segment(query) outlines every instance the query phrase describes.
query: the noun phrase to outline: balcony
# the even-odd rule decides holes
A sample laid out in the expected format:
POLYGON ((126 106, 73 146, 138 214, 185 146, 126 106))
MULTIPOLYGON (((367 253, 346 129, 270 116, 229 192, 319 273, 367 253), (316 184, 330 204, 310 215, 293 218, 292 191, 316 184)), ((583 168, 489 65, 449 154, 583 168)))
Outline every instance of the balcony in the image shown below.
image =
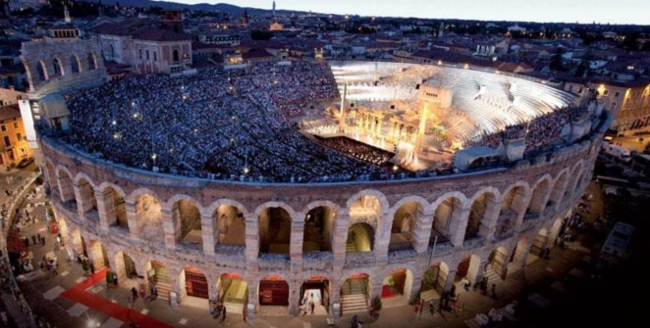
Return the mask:
POLYGON ((277 254, 263 253, 259 255, 258 261, 260 270, 273 270, 290 271, 290 260, 289 255, 283 254, 277 254))
POLYGON ((411 249, 402 249, 404 250, 399 250, 389 251, 388 254, 388 262, 389 264, 398 263, 402 263, 410 261, 415 259, 417 254, 415 250, 411 249))
POLYGON ((332 252, 312 251, 314 252, 308 252, 303 254, 303 270, 321 270, 323 271, 332 269, 334 257, 332 252))

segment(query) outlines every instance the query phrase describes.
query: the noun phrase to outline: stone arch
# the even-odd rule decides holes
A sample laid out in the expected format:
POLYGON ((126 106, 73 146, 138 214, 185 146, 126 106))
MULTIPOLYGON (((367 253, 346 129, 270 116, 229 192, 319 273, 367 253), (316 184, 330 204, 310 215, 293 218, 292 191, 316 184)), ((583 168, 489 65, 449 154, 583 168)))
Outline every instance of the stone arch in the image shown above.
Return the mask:
POLYGON ((413 285, 413 272, 410 268, 401 267, 396 269, 395 269, 385 277, 382 282, 382 288, 380 297, 384 299, 388 298, 401 297, 401 303, 399 300, 397 304, 407 305, 410 297, 413 285))
POLYGON ((201 219, 202 219, 201 211, 202 205, 188 195, 174 195, 167 203, 167 208, 169 208, 174 228, 174 238, 178 242, 201 249, 203 244, 201 219))
POLYGON ((491 252, 488 258, 485 268, 484 277, 487 277, 488 283, 491 283, 494 278, 500 278, 504 281, 507 274, 507 264, 509 263, 508 256, 508 250, 503 246, 499 246, 491 252))
POLYGON ((261 278, 258 285, 258 301, 260 306, 283 306, 288 307, 290 303, 289 299, 291 288, 289 283, 291 280, 281 274, 268 274, 261 278))
POLYGON ((429 212, 430 206, 428 202, 423 198, 419 196, 408 196, 397 202, 389 212, 387 224, 390 224, 390 229, 389 240, 389 251, 412 249, 416 249, 416 240, 414 232, 415 226, 423 226, 426 219, 425 213, 429 212))
POLYGON ((94 185, 91 179, 87 175, 83 173, 79 173, 75 178, 75 186, 76 184, 75 192, 78 206, 81 214, 85 215, 86 219, 90 220, 96 223, 99 223, 99 218, 97 200, 95 196, 95 190, 94 185))
POLYGON ((544 257, 546 249, 549 247, 548 241, 549 239, 549 231, 545 228, 541 228, 538 232, 531 246, 530 250, 530 254, 534 255, 538 257, 544 257))
POLYGON ((76 74, 81 72, 81 64, 79 58, 76 54, 72 54, 69 59, 70 66, 70 70, 71 74, 76 74))
POLYGON ((448 243, 457 230, 457 226, 463 218, 463 212, 467 205, 467 198, 463 193, 456 191, 446 193, 438 198, 432 205, 433 215, 431 227, 430 226, 431 232, 429 240, 429 245, 448 243))
POLYGON ((114 228, 123 229, 129 232, 129 228, 125 198, 125 192, 118 186, 108 182, 104 182, 98 187, 100 198, 98 203, 103 203, 104 209, 103 214, 107 223, 110 228, 114 228))
POLYGON ((555 180, 553 184, 553 188, 551 192, 550 199, 551 204, 549 206, 553 205, 558 206, 561 202, 566 187, 568 182, 568 176, 569 172, 567 169, 563 169, 558 175, 555 180))
POLYGON ((315 202, 308 205, 304 213, 303 246, 303 253, 318 251, 323 252, 331 252, 334 235, 334 225, 336 214, 339 209, 334 203, 325 201, 326 202, 315 202), (334 207, 329 206, 334 205, 334 207))
POLYGON ((135 206, 136 228, 138 237, 146 241, 151 245, 155 245, 160 246, 164 245, 164 238, 160 238, 165 235, 163 228, 162 206, 154 194, 146 193, 144 189, 140 191, 140 189, 133 192, 128 198, 135 197, 133 201, 135 206))
POLYGON ((48 72, 47 67, 43 61, 42 60, 38 60, 37 62, 36 60, 35 67, 36 71, 38 80, 34 82, 42 82, 47 81, 49 80, 49 76, 48 72))
POLYGON ((564 220, 563 218, 559 218, 554 221, 552 226, 550 229, 548 243, 550 245, 555 245, 556 242, 558 237, 559 237, 564 220))
MULTIPOLYGON (((427 291, 433 290, 435 295, 437 292, 437 296, 441 296, 444 292, 446 287, 447 282, 449 273, 449 269, 448 265, 444 262, 438 262, 430 266, 424 273, 422 277, 421 290, 420 288, 421 294, 428 295, 427 291)), ((425 296, 421 298, 428 302, 428 297, 425 296)))
POLYGON ((514 228, 519 224, 520 220, 524 215, 527 208, 529 195, 529 187, 527 183, 519 181, 509 186, 509 187, 501 196, 501 207, 495 231, 495 235, 497 239, 502 239, 514 234, 514 228))
POLYGON ((369 224, 365 222, 358 222, 351 225, 348 230, 348 234, 346 242, 346 252, 370 252, 374 250, 376 241, 375 233, 375 229, 369 224))
POLYGON ((47 181, 51 189, 53 190, 58 188, 57 177, 57 176, 53 162, 48 158, 46 158, 45 161, 45 170, 47 177, 47 181))
POLYGON ((155 287, 157 297, 168 300, 170 292, 173 290, 174 277, 172 275, 173 270, 167 265, 164 262, 156 260, 148 260, 145 265, 145 278, 146 282, 155 287), (150 276, 150 272, 155 273, 150 276))
POLYGON ((528 212, 537 214, 541 216, 547 206, 548 200, 550 193, 552 181, 551 176, 548 174, 538 180, 535 185, 532 194, 530 202, 528 208, 528 212))
POLYGON ((172 61, 174 62, 178 62, 180 60, 179 56, 179 52, 178 49, 173 49, 172 57, 172 61))
POLYGON ((247 212, 244 206, 238 202, 227 199, 222 199, 212 204, 206 211, 215 222, 214 229, 215 240, 218 248, 222 245, 237 246, 245 246, 246 242, 246 218, 247 212))
POLYGON ((96 56, 91 52, 90 51, 87 55, 87 60, 88 70, 93 70, 97 69, 97 63, 96 56))
POLYGON ((229 270, 229 272, 223 272, 218 277, 215 284, 217 294, 219 295, 228 313, 234 314, 239 313, 244 313, 248 303, 249 292, 248 290, 249 286, 242 273, 240 273, 235 270, 229 270))
POLYGON ((291 234, 293 218, 295 214, 289 206, 283 203, 277 202, 269 202, 260 206, 255 212, 258 216, 258 230, 260 253, 268 253, 289 255, 289 248, 291 241, 291 234))
POLYGON ((114 256, 115 268, 113 268, 114 272, 118 275, 118 284, 120 281, 124 281, 124 279, 131 279, 136 280, 138 277, 138 266, 136 260, 130 255, 124 251, 117 251, 114 256))
POLYGON ((200 268, 193 266, 185 266, 179 273, 178 280, 180 285, 181 297, 179 298, 183 299, 188 296, 204 299, 209 299, 209 284, 205 273, 206 271, 200 268))
POLYGON ((353 311, 365 311, 367 308, 367 304, 359 304, 359 306, 349 305, 347 304, 356 303, 354 300, 359 298, 370 299, 372 292, 372 277, 363 271, 362 273, 355 273, 342 277, 339 282, 341 299, 341 314, 346 315, 353 311))
POLYGON ((135 203, 139 197, 143 194, 147 194, 155 198, 156 198, 156 200, 160 199, 156 192, 148 188, 144 187, 133 190, 127 197, 126 200, 129 203, 135 203))
POLYGON ((379 230, 381 226, 381 220, 385 213, 389 208, 387 199, 381 192, 374 190, 363 190, 350 197, 346 203, 351 223, 360 222, 365 222, 371 225, 375 229, 379 230))
POLYGON ((65 203, 69 202, 73 204, 76 211, 76 206, 77 204, 73 185, 72 176, 69 170, 62 166, 58 166, 56 169, 58 187, 61 200, 65 203))
POLYGON ((455 282, 459 282, 464 279, 472 285, 476 283, 479 273, 481 269, 481 259, 479 255, 475 254, 470 254, 458 263, 456 270, 455 282))
POLYGON ((216 215, 216 212, 220 206, 231 206, 236 208, 243 214, 244 218, 250 217, 250 213, 244 205, 234 200, 230 199, 224 199, 226 198, 215 201, 211 204, 204 210, 211 215, 216 215))
POLYGON ((64 76, 65 74, 64 70, 63 63, 58 57, 54 57, 52 60, 52 76, 64 76))
POLYGON ((571 198, 578 182, 579 176, 583 169, 583 163, 581 159, 580 161, 575 164, 571 170, 566 187, 565 188, 562 198, 562 201, 566 201, 571 198))
POLYGON ((529 241, 528 237, 523 236, 517 243, 513 251, 510 261, 512 263, 516 266, 520 267, 526 264, 527 252, 529 248, 529 241))
POLYGON ((571 195, 576 196, 576 194, 579 190, 583 183, 584 178, 587 173, 588 169, 584 167, 583 166, 580 170, 579 174, 576 177, 576 181, 574 185, 573 184, 573 188, 571 191, 571 195))
POLYGON ((492 187, 487 187, 480 190, 471 198, 471 207, 465 231, 464 240, 469 240, 479 236, 486 237, 484 232, 485 228, 489 226, 489 222, 492 211, 497 210, 492 208, 497 203, 497 199, 499 199, 499 194, 498 190, 492 187))

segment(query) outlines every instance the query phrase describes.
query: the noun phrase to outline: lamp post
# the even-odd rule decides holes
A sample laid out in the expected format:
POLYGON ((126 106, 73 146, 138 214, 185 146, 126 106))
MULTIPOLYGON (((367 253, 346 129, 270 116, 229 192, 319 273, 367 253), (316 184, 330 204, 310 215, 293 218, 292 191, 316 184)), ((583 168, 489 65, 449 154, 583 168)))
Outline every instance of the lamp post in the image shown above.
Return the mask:
POLYGON ((153 165, 152 166, 152 171, 155 171, 156 165, 155 167, 155 162, 157 158, 157 154, 153 153, 155 154, 152 154, 151 158, 152 158, 153 165))

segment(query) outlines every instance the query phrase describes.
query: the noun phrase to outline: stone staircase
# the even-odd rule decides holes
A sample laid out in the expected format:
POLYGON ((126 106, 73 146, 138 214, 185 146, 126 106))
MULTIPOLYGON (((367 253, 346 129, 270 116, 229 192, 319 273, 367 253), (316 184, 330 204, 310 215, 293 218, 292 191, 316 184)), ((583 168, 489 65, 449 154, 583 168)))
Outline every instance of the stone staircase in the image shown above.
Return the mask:
POLYGON ((167 268, 161 267, 157 267, 159 268, 155 268, 156 276, 156 286, 158 294, 158 298, 164 299, 165 300, 169 300, 169 292, 171 291, 171 287, 169 274, 167 268))
POLYGON ((346 252, 354 252, 356 251, 356 247, 354 243, 347 243, 346 246, 346 252))
POLYGON ((368 305, 366 300, 366 296, 364 292, 365 289, 363 285, 364 280, 360 279, 353 279, 347 281, 342 289, 341 301, 342 305, 342 314, 346 314, 356 312, 364 312, 368 310, 368 305))
POLYGON ((494 270, 495 269, 490 268, 484 273, 484 277, 487 277, 488 287, 489 289, 491 286, 491 285, 501 279, 500 275, 494 270))

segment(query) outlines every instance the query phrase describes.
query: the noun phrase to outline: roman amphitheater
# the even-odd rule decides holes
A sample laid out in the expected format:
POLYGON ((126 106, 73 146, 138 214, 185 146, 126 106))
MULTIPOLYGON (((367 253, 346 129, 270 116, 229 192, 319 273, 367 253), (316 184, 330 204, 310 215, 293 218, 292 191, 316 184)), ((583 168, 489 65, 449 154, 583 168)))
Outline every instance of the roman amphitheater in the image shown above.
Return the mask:
POLYGON ((76 94, 47 96, 39 103, 45 119, 38 127, 43 169, 65 242, 93 260, 97 269, 107 267, 123 279, 156 284, 159 296, 181 303, 196 299, 223 300, 230 313, 254 318, 256 314, 297 315, 307 296, 317 302, 316 312, 338 314, 366 310, 374 297, 381 296, 385 306, 413 303, 421 292, 438 295, 460 281, 479 282, 483 277, 502 280, 555 242, 564 219, 579 200, 591 178, 600 143, 611 118, 594 99, 581 99, 532 78, 458 66, 381 63, 257 63, 243 70, 227 70, 177 78, 154 76, 128 78, 76 94))

